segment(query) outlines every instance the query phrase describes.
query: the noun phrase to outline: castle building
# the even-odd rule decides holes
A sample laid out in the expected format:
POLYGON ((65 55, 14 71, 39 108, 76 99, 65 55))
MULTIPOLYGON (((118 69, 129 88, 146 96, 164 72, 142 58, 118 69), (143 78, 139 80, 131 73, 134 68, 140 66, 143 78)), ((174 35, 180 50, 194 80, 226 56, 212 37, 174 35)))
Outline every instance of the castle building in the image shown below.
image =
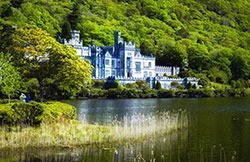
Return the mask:
POLYGON ((71 46, 76 49, 78 55, 83 59, 88 59, 91 63, 93 67, 92 77, 99 78, 106 78, 110 76, 117 77, 121 77, 132 78, 130 77, 139 78, 144 78, 148 77, 163 76, 165 72, 169 75, 178 75, 179 71, 179 67, 168 67, 156 66, 155 61, 155 57, 151 56, 146 56, 141 54, 140 49, 136 49, 135 43, 130 42, 125 42, 121 37, 121 32, 117 30, 114 31, 114 46, 101 46, 97 47, 92 39, 90 47, 82 47, 82 41, 80 41, 80 32, 75 30, 71 32, 71 38, 68 42, 66 39, 62 39, 61 43, 71 46))
MULTIPOLYGON (((146 56, 141 54, 140 49, 136 49, 135 43, 130 42, 125 42, 121 37, 121 33, 118 29, 114 31, 114 46, 96 46, 94 40, 92 40, 91 45, 87 47, 83 47, 82 42, 80 39, 80 31, 73 30, 71 33, 71 39, 67 41, 66 39, 59 39, 59 43, 65 44, 71 46, 76 49, 77 53, 81 59, 88 59, 93 67, 92 75, 92 79, 99 80, 105 80, 109 77, 114 77, 119 80, 121 85, 124 85, 128 83, 132 83, 138 80, 146 80, 153 88, 157 80, 161 82, 166 89, 170 88, 170 83, 174 80, 163 76, 164 74, 171 75, 179 75, 179 67, 175 67, 157 66, 154 56, 146 56)), ((173 81, 177 81, 181 84, 185 85, 188 79, 179 79, 173 81)), ((192 78, 195 85, 198 81, 192 78)))

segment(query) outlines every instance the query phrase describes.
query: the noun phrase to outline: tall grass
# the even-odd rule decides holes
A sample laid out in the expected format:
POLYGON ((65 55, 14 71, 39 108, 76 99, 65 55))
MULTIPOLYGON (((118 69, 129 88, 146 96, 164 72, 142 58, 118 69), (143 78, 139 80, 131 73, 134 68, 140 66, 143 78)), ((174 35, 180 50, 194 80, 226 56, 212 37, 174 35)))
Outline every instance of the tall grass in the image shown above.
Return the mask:
POLYGON ((46 147, 76 147, 90 145, 99 147, 103 146, 107 146, 111 147, 121 145, 130 145, 148 138, 155 136, 170 134, 173 131, 184 128, 188 126, 188 112, 182 110, 177 111, 159 112, 156 114, 135 114, 130 116, 126 116, 121 120, 113 119, 109 126, 91 125, 77 121, 72 120, 60 119, 59 121, 50 123, 48 122, 44 122, 38 127, 29 127, 21 129, 18 127, 0 127, 0 149, 7 148, 16 148, 39 147, 37 148, 46 147))

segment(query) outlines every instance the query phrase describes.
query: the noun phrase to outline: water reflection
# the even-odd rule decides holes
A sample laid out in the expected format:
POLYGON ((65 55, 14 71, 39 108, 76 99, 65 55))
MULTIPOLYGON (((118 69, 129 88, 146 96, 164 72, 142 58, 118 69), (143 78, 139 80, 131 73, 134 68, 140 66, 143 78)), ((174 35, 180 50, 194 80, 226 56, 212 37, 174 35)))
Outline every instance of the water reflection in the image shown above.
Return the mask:
POLYGON ((124 117, 132 114, 141 113, 147 114, 148 113, 153 114, 159 111, 165 111, 182 108, 190 112, 190 126, 188 129, 180 130, 171 134, 156 138, 151 138, 143 142, 128 147, 114 148, 112 146, 105 148, 89 148, 75 149, 53 150, 38 150, 20 151, 0 152, 0 162, 5 161, 75 161, 98 162, 148 161, 153 160, 157 162, 196 162, 227 161, 248 162, 250 158, 249 149, 250 151, 250 98, 214 98, 192 99, 132 99, 110 100, 87 100, 79 101, 71 100, 67 102, 78 107, 78 119, 84 122, 93 123, 106 124, 116 116, 118 120, 124 117))

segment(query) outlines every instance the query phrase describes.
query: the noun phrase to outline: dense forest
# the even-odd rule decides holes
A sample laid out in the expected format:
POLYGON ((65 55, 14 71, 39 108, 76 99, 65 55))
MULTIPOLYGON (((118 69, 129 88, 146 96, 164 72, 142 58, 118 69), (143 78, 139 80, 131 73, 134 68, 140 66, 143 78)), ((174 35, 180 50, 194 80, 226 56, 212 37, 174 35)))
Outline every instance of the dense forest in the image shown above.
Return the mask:
POLYGON ((236 86, 243 86, 248 87, 250 76, 250 3, 248 0, 0 0, 0 9, 1 51, 6 50, 6 45, 5 38, 9 29, 8 26, 16 28, 22 27, 28 24, 36 26, 46 31, 57 40, 58 36, 69 39, 71 29, 80 30, 84 46, 90 45, 91 40, 94 39, 97 45, 113 45, 114 41, 113 35, 113 31, 117 29, 121 30, 122 36, 126 41, 130 40, 136 43, 137 47, 140 48, 143 54, 148 55, 152 54, 157 57, 157 65, 180 66, 181 70, 180 76, 194 76, 201 78, 201 82, 204 86, 209 81, 236 86))

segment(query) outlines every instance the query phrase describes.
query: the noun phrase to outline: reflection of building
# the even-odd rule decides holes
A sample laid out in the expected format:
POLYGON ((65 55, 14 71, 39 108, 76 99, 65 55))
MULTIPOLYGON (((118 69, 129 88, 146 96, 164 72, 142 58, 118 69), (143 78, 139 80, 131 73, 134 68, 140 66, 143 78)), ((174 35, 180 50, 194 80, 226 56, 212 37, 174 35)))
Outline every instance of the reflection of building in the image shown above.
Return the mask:
MULTIPOLYGON (((155 57, 151 56, 145 56, 140 53, 140 49, 136 49, 135 43, 130 42, 124 42, 121 36, 121 32, 117 30, 114 31, 114 39, 115 41, 114 46, 101 46, 97 47, 92 39, 91 46, 85 47, 82 46, 82 41, 80 41, 80 32, 75 30, 71 31, 71 32, 71 39, 68 41, 65 39, 58 40, 63 44, 69 45, 76 49, 78 55, 83 59, 88 59, 91 63, 94 68, 92 74, 93 79, 102 80, 107 78, 110 76, 114 77, 120 80, 121 85, 122 83, 121 77, 127 81, 123 83, 125 84, 129 80, 129 82, 133 80, 146 80, 146 78, 153 78, 157 76, 163 78, 163 76, 166 72, 169 75, 179 75, 179 67, 175 67, 155 66, 155 57)), ((164 81, 169 82, 168 79, 164 81)))

